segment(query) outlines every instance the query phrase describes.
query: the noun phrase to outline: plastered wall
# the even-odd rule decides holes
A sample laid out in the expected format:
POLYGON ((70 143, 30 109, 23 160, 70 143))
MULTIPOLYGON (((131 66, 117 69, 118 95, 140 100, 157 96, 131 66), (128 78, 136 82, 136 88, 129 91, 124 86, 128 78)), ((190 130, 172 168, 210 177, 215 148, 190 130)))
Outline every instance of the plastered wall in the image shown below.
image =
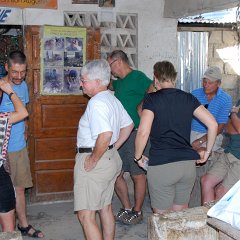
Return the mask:
POLYGON ((80 4, 72 5, 71 0, 59 0, 57 5, 59 5, 57 10, 36 9, 26 9, 22 10, 18 9, 13 9, 8 18, 6 19, 5 24, 43 25, 56 25, 63 26, 64 22, 63 11, 96 11, 100 14, 108 13, 113 14, 117 12, 130 13, 137 13, 138 17, 138 68, 146 73, 152 79, 152 67, 155 62, 161 60, 171 60, 175 65, 177 56, 176 54, 177 42, 177 19, 163 18, 164 0, 141 0, 143 1, 135 0, 120 0, 116 1, 116 6, 113 8, 99 8, 98 5, 80 4))

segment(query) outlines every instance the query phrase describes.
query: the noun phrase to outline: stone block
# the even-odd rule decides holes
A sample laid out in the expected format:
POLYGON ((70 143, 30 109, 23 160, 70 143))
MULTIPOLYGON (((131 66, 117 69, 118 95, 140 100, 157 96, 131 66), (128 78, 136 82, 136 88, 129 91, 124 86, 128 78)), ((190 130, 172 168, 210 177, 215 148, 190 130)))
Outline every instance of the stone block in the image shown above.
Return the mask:
POLYGON ((214 57, 214 44, 209 44, 208 47, 208 59, 213 59, 214 57))
POLYGON ((223 73, 224 66, 224 62, 222 60, 218 59, 209 59, 208 65, 209 67, 216 66, 220 68, 223 73))
POLYGON ((160 215, 156 214, 151 215, 148 220, 148 240, 201 240, 205 239, 210 240, 218 240, 218 232, 214 229, 207 225, 207 213, 208 209, 204 207, 197 207, 195 208, 190 208, 182 211, 176 212, 171 212, 160 215))
POLYGON ((212 31, 209 35, 209 43, 215 43, 213 44, 219 43, 221 43, 219 44, 223 43, 222 35, 222 31, 212 31))
POLYGON ((19 231, 16 231, 12 232, 0 232, 0 239, 3 240, 23 240, 23 239, 20 232, 19 231))
POLYGON ((236 31, 223 31, 223 43, 225 43, 229 45, 234 45, 238 43, 238 37, 236 31))
POLYGON ((235 71, 239 71, 237 68, 237 64, 239 67, 239 63, 233 60, 232 61, 230 60, 224 64, 224 73, 228 75, 237 75, 237 72, 235 71))
POLYGON ((232 98, 232 102, 234 106, 239 98, 239 89, 238 88, 235 88, 231 89, 224 89, 232 98))
POLYGON ((222 82, 221 87, 224 89, 232 89, 237 88, 238 80, 238 76, 236 75, 229 75, 223 74, 222 82))

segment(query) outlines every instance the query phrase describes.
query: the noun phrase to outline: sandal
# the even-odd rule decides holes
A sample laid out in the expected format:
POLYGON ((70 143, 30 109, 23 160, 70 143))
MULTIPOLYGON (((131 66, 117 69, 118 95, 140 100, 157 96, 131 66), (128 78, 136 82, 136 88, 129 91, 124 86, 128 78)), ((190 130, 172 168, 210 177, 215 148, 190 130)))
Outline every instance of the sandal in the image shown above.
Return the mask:
POLYGON ((17 226, 17 227, 20 232, 21 232, 22 236, 27 236, 35 238, 43 238, 39 236, 39 233, 43 233, 39 230, 36 230, 36 229, 31 226, 33 225, 29 225, 26 227, 20 227, 19 223, 17 226), (28 232, 32 229, 34 230, 32 234, 28 232))

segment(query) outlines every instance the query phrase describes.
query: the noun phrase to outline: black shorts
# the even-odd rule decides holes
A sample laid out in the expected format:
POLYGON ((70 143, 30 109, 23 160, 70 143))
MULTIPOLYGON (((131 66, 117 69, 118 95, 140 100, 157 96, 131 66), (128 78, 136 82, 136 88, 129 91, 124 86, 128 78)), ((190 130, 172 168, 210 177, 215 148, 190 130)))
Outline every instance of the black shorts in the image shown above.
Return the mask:
POLYGON ((15 209, 16 202, 15 197, 15 193, 11 179, 9 175, 5 170, 3 166, 1 166, 0 169, 0 211, 1 213, 5 213, 15 209))
MULTIPOLYGON (((129 172, 131 176, 143 174, 147 173, 141 168, 140 168, 136 162, 134 162, 135 146, 135 140, 137 132, 137 130, 133 130, 126 142, 122 145, 118 151, 123 163, 122 168, 123 171, 125 172, 129 172)), ((148 157, 149 156, 150 142, 148 141, 143 154, 148 157)))

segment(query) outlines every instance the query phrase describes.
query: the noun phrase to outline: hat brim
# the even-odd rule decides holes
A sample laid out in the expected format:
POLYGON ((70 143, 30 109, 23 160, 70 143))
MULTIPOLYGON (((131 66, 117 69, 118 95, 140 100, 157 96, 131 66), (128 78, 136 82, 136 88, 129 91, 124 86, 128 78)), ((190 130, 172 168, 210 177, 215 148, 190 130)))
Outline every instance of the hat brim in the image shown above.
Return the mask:
POLYGON ((203 75, 202 79, 206 78, 207 79, 208 79, 213 82, 217 81, 221 81, 221 79, 217 79, 210 76, 204 75, 203 75))

